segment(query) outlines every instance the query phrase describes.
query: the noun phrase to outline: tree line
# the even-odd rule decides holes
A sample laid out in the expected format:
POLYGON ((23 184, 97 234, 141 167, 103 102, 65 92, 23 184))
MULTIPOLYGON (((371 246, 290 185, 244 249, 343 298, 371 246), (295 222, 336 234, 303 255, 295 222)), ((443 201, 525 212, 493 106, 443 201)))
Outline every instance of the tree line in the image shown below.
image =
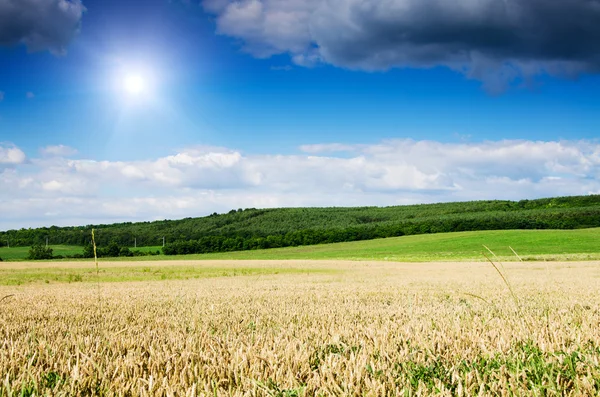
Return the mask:
POLYGON ((600 226, 600 195, 589 195, 515 201, 495 200, 384 207, 242 209, 232 210, 224 214, 214 214, 204 217, 162 221, 67 227, 32 228, 0 232, 0 245, 23 246, 45 245, 47 238, 50 245, 79 245, 86 249, 81 254, 89 257, 91 244, 91 230, 96 228, 96 241, 102 256, 127 256, 135 253, 126 251, 137 242, 137 247, 161 245, 164 237, 167 243, 163 250, 164 254, 199 253, 259 249, 349 241, 416 234, 461 231, 510 229, 568 229, 600 226))
POLYGON ((426 219, 418 221, 410 221, 394 224, 353 226, 345 228, 331 229, 308 229, 263 237, 225 236, 206 236, 196 240, 184 240, 168 243, 163 249, 164 255, 196 254, 261 249, 355 241, 420 234, 485 230, 536 229, 569 229, 600 226, 600 207, 584 210, 535 211, 506 213, 498 212, 479 214, 457 214, 453 216, 426 219))

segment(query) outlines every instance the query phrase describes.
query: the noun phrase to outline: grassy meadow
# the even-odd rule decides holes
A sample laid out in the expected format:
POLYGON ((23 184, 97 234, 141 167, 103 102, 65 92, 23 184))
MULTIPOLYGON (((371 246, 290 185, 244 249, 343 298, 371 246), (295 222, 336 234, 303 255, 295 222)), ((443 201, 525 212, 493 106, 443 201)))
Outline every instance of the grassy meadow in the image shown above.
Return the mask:
POLYGON ((247 259, 266 260, 289 259, 378 260, 407 262, 481 260, 486 260, 482 253, 489 254, 483 245, 489 246, 499 258, 507 260, 518 260, 510 247, 524 260, 575 260, 600 259, 600 228, 572 230, 510 230, 440 233, 331 244, 273 249, 197 255, 185 255, 189 259, 247 259))
MULTIPOLYGON (((4 260, 25 260, 28 256, 29 251, 31 247, 9 247, 0 247, 0 257, 4 260)), ((69 255, 81 254, 83 250, 83 247, 76 246, 62 245, 52 245, 48 247, 53 249, 53 255, 60 255, 64 256, 69 255)))
MULTIPOLYGON (((287 396, 418 396, 543 395, 588 396, 600 394, 600 262, 516 262, 493 265, 485 262, 405 263, 342 261, 280 261, 235 261, 99 263, 108 273, 125 266, 150 268, 147 280, 114 282, 104 276, 96 282, 55 282, 0 286, 0 375, 0 396, 58 395, 287 396), (177 269, 191 265, 209 277, 156 280, 150 275, 153 270, 177 269), (210 274, 217 266, 222 274, 210 274), (509 285, 497 273, 502 271, 509 285)), ((23 273, 37 266, 71 271, 82 263, 48 262, 44 263, 6 262, 1 267, 23 273)))
MULTIPOLYGON (((260 260, 300 259, 323 260, 356 260, 419 261, 439 261, 486 260, 481 252, 488 252, 483 248, 484 244, 494 251, 501 259, 518 260, 509 247, 513 248, 523 260, 577 260, 600 259, 600 228, 569 230, 511 230, 464 232, 428 234, 352 242, 281 248, 208 254, 198 254, 175 256, 148 256, 114 259, 128 261, 169 260, 211 260, 215 259, 260 260)), ((25 260, 29 247, 8 248, 3 247, 0 251, 0 256, 5 260, 25 260)), ((54 246, 56 254, 81 253, 82 247, 54 246)), ((143 247, 137 249, 157 251, 161 247, 143 247)))

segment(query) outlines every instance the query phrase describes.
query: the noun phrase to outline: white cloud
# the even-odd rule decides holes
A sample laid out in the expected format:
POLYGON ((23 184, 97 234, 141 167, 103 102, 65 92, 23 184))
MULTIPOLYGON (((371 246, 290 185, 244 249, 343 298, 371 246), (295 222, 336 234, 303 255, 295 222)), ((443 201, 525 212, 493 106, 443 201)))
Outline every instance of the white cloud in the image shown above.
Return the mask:
POLYGON ((23 163, 26 159, 25 153, 18 148, 14 146, 0 143, 0 165, 14 165, 23 163))
POLYGON ((126 165, 128 166, 123 167, 121 171, 121 172, 125 177, 133 179, 137 179, 141 180, 146 179, 146 177, 144 171, 139 167, 131 165, 126 165))
POLYGON ((12 166, 0 171, 0 199, 5 214, 0 221, 0 229, 45 224, 80 224, 132 220, 146 220, 206 215, 214 211, 222 212, 241 207, 392 205, 463 200, 498 199, 518 199, 567 195, 583 195, 600 191, 600 144, 592 141, 501 141, 470 143, 446 143, 403 139, 385 141, 374 144, 319 144, 303 146, 300 155, 246 155, 238 151, 221 148, 191 148, 169 156, 147 161, 109 161, 75 160, 57 156, 32 159, 25 164, 25 157, 20 149, 10 146, 0 149, 0 158, 10 159, 12 166))
POLYGON ((324 153, 331 152, 329 153, 340 152, 355 152, 361 146, 336 143, 331 143, 327 144, 309 144, 300 146, 300 150, 304 152, 313 154, 320 153, 324 153))
POLYGON ((41 149, 40 148, 40 153, 45 156, 52 157, 50 156, 64 157, 68 157, 76 154, 77 150, 71 147, 60 144, 61 145, 53 145, 47 146, 41 149))
POLYGON ((219 14, 217 20, 217 28, 220 33, 245 39, 245 49, 259 57, 267 57, 274 54, 290 52, 304 54, 311 43, 309 20, 319 2, 318 0, 304 0, 300 1, 250 0, 227 2, 211 0, 204 3, 205 9, 219 14))
POLYGON ((42 183, 42 188, 47 191, 60 191, 64 188, 64 184, 60 182, 55 180, 52 180, 47 182, 42 183))

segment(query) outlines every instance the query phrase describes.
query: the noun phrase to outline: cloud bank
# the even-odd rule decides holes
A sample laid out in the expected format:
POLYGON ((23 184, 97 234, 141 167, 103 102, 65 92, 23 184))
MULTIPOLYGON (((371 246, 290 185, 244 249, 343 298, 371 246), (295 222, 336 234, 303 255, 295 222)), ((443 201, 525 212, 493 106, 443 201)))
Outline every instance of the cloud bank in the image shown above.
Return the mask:
POLYGON ((0 199, 0 229, 56 224, 66 225, 203 216, 215 212, 226 212, 233 208, 296 206, 346 206, 389 205, 466 200, 497 199, 519 199, 567 195, 600 194, 600 143, 588 141, 500 141, 476 143, 443 143, 432 141, 392 140, 371 145, 322 144, 306 145, 295 155, 246 155, 238 151, 221 148, 189 148, 173 155, 146 161, 97 161, 51 156, 26 159, 25 154, 16 147, 0 146, 0 199))
POLYGON ((80 30, 81 20, 85 8, 80 0, 0 0, 0 46, 9 46, 21 44, 25 45, 30 52, 41 51, 49 51, 56 55, 64 54, 68 45, 80 30))
POLYGON ((438 66, 445 66, 463 73, 470 78, 481 80, 489 90, 497 90, 518 78, 526 78, 542 73, 571 76, 584 72, 597 73, 600 67, 600 0, 460 0, 454 1, 426 0, 203 0, 204 9, 216 16, 217 29, 219 33, 241 39, 245 50, 260 58, 288 52, 296 64, 305 65, 322 62, 346 68, 373 71, 401 67, 427 68, 438 66))

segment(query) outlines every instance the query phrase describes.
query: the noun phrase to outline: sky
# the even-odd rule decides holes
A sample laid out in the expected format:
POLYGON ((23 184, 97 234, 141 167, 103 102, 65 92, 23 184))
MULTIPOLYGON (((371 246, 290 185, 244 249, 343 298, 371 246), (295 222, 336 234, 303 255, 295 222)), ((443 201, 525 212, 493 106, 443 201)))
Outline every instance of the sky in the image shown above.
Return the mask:
POLYGON ((386 206, 419 203, 498 199, 514 200, 600 193, 600 0, 459 0, 452 2, 429 0, 0 0, 0 230, 57 225, 61 226, 193 217, 232 209, 301 206, 386 206))

